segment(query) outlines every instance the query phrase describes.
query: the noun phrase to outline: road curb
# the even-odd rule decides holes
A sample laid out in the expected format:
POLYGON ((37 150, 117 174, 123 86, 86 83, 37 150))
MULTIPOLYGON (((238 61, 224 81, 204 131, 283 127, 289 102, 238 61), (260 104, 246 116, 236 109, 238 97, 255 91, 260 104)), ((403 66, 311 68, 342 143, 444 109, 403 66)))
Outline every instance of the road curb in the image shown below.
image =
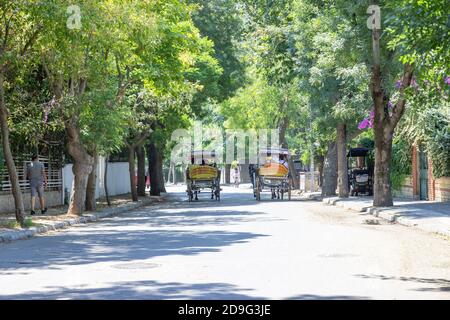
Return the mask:
POLYGON ((318 194, 302 193, 296 195, 302 199, 309 200, 322 201, 323 199, 322 195, 318 194))
POLYGON ((63 221, 59 221, 51 225, 42 226, 19 230, 15 230, 0 232, 0 243, 9 243, 13 241, 29 239, 39 234, 43 234, 49 232, 67 228, 71 226, 89 223, 90 222, 95 222, 103 218, 109 217, 148 205, 155 201, 150 198, 138 202, 109 208, 96 212, 92 212, 81 215, 83 216, 70 218, 63 221))
POLYGON ((406 209, 396 208, 392 209, 387 207, 377 208, 372 206, 362 205, 358 205, 354 203, 340 199, 337 197, 329 197, 322 200, 323 203, 340 207, 349 210, 361 213, 363 212, 383 219, 389 222, 409 227, 414 227, 419 229, 423 231, 434 233, 446 237, 450 237, 450 230, 440 229, 426 224, 421 224, 415 219, 404 216, 403 214, 407 213, 406 209))

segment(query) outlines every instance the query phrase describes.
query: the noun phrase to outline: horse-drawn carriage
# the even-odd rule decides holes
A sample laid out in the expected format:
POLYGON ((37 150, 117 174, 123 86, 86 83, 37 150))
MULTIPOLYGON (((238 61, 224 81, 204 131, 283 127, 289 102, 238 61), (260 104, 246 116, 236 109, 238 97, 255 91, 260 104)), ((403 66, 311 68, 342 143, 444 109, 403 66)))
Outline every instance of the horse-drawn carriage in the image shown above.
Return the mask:
POLYGON ((348 156, 348 164, 349 168, 348 173, 349 188, 351 196, 357 196, 360 194, 366 194, 372 197, 373 193, 373 181, 374 173, 373 166, 369 165, 368 160, 370 149, 364 148, 354 148, 349 150, 348 156))
POLYGON ((215 158, 216 156, 214 152, 206 151, 195 151, 191 153, 191 163, 186 170, 187 196, 190 203, 194 200, 198 201, 198 194, 204 189, 210 189, 211 193, 211 199, 213 200, 220 201, 220 171, 217 167, 215 158))
POLYGON ((286 149, 276 148, 260 149, 259 159, 259 163, 253 172, 252 182, 254 189, 254 195, 257 201, 261 201, 261 193, 266 189, 271 191, 272 199, 284 199, 285 194, 287 194, 289 200, 291 200, 292 180, 289 170, 289 164, 290 152, 286 149))

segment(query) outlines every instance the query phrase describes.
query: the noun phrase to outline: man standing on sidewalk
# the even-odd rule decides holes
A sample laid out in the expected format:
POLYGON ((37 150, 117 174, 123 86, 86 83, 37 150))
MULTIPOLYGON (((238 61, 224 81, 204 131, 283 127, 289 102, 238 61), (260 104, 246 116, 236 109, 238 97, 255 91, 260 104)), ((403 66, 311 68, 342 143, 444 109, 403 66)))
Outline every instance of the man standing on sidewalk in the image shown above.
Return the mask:
POLYGON ((41 212, 43 214, 47 213, 47 209, 45 206, 44 192, 44 188, 47 184, 47 178, 45 172, 45 168, 43 163, 39 162, 38 157, 39 156, 33 155, 31 160, 32 160, 31 164, 28 167, 27 172, 27 176, 30 182, 31 194, 31 215, 35 215, 35 205, 36 195, 39 196, 41 212))

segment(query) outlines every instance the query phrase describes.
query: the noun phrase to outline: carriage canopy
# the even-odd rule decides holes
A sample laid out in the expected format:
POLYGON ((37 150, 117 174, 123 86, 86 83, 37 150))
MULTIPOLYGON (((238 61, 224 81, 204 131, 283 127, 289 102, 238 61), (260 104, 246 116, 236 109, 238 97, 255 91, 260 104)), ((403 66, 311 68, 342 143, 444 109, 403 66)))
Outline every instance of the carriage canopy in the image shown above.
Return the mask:
POLYGON ((284 155, 289 156, 290 154, 289 150, 284 148, 262 148, 264 149, 260 149, 260 155, 284 155))

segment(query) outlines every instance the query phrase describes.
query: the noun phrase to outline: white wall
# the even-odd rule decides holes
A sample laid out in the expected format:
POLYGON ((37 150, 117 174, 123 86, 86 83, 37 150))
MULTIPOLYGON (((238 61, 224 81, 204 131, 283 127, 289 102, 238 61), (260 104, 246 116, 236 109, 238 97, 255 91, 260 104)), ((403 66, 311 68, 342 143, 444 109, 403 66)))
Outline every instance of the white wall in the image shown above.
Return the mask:
POLYGON ((67 164, 69 165, 65 165, 62 169, 62 176, 63 180, 62 184, 63 192, 63 198, 66 193, 69 200, 71 195, 72 190, 73 176, 72 169, 73 165, 71 164, 67 164))
MULTIPOLYGON (((309 172, 300 172, 300 190, 304 192, 310 192, 311 190, 311 186, 310 188, 311 182, 311 173, 309 172)), ((319 177, 320 173, 316 171, 314 174, 314 180, 315 182, 314 187, 314 191, 316 192, 320 190, 319 183, 319 177)))
MULTIPOLYGON (((15 208, 14 198, 12 194, 4 194, 0 196, 0 213, 7 213, 14 212, 15 208)), ((61 191, 45 191, 44 195, 46 202, 47 207, 57 206, 63 204, 62 200, 61 191)), ((31 206, 30 200, 31 196, 29 191, 27 191, 22 193, 23 197, 24 205, 24 210, 29 210, 31 206)), ((38 200, 36 200, 36 209, 40 209, 40 205, 38 200)))
MULTIPOLYGON (((130 193, 131 192, 129 170, 129 166, 127 162, 117 162, 113 163, 108 163, 108 174, 107 178, 108 182, 108 191, 111 196, 130 193)), ((105 165, 104 158, 102 158, 98 167, 97 176, 98 174, 97 187, 97 197, 101 197, 105 196, 104 183, 104 179, 105 165)))
MULTIPOLYGON (((108 163, 108 187, 109 195, 111 196, 130 193, 131 191, 129 174, 128 163, 126 162, 120 162, 116 163, 108 163)), ((105 197, 104 186, 104 182, 105 162, 103 157, 100 157, 97 169, 97 175, 96 198, 105 197)), ((72 164, 70 164, 63 167, 63 189, 67 190, 69 199, 71 195, 72 189, 73 179, 72 164)))

